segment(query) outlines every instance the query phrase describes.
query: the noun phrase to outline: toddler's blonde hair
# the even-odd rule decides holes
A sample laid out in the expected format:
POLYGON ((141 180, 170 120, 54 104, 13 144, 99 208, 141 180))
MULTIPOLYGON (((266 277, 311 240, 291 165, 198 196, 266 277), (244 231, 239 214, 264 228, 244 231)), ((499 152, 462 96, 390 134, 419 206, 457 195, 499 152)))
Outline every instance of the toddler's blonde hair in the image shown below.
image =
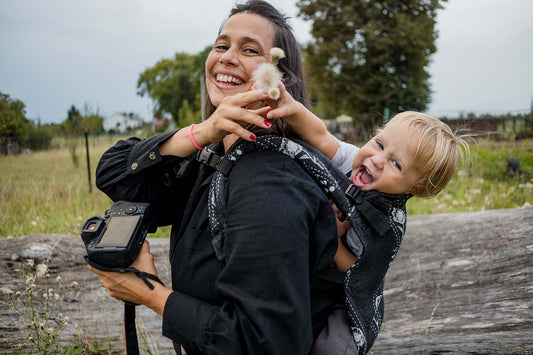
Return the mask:
POLYGON ((437 195, 449 182, 453 176, 459 162, 469 160, 470 152, 468 144, 463 137, 455 134, 448 125, 438 119, 427 114, 414 111, 405 111, 394 116, 385 126, 404 120, 410 121, 410 126, 413 138, 418 139, 414 158, 416 171, 420 179, 414 184, 409 192, 414 196, 426 198, 431 198, 437 195))

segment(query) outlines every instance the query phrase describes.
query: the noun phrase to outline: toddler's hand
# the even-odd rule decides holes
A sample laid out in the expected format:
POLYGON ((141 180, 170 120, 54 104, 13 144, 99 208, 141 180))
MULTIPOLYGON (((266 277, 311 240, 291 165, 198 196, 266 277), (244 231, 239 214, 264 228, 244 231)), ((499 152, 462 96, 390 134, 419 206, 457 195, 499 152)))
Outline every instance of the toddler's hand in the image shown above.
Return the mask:
POLYGON ((273 100, 269 99, 265 100, 272 109, 266 116, 268 120, 269 119, 283 118, 290 126, 292 116, 297 115, 300 111, 305 108, 302 104, 294 99, 287 91, 283 83, 279 80, 279 85, 280 95, 278 100, 273 100))

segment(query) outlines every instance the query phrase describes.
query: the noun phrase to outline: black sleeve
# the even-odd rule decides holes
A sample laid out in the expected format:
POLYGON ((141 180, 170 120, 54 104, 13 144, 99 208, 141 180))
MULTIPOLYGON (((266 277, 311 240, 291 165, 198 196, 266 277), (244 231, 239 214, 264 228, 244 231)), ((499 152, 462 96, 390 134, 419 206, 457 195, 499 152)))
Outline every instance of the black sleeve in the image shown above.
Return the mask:
POLYGON ((175 216, 180 214, 183 209, 193 184, 197 173, 198 164, 191 157, 183 158, 172 156, 161 156, 158 148, 176 132, 174 131, 143 140, 135 137, 119 141, 102 155, 96 170, 96 186, 114 201, 123 200, 138 202, 146 202, 150 203, 159 226, 175 223, 175 216))
MULTIPOLYGON (((315 234, 330 235, 332 243, 336 243, 336 234, 333 214, 328 201, 314 182, 292 160, 277 153, 249 153, 231 171, 228 193, 224 248, 225 264, 215 284, 216 292, 222 302, 217 306, 174 292, 167 301, 163 318, 163 334, 174 340, 187 342, 186 346, 207 354, 307 354, 313 342, 311 311, 310 280, 318 262, 310 259, 310 240, 315 234), (247 158, 257 154, 261 154, 261 159, 247 158), (325 219, 325 223, 316 223, 318 219, 325 219), (321 231, 316 230, 317 225, 321 226, 321 231)), ((330 261, 335 251, 334 247, 328 249, 330 261)))

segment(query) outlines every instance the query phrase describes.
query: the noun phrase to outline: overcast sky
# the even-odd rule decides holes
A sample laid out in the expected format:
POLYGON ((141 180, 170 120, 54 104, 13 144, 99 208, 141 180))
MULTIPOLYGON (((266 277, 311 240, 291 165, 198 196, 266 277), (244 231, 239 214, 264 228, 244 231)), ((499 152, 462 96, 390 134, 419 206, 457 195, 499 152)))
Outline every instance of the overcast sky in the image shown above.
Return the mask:
MULTIPOLYGON (((214 41, 219 27, 234 3, 234 0, 111 0, 0 0, 0 91, 24 102, 28 119, 39 119, 44 123, 64 121, 71 104, 82 110, 86 103, 105 117, 119 111, 136 112, 148 121, 152 118, 150 99, 136 96, 136 83, 140 73, 163 58, 172 58, 177 51, 195 54, 214 41)), ((439 31, 438 49, 429 68, 433 93, 428 113, 453 117, 462 112, 489 113, 528 112, 533 94, 533 0, 449 0, 439 14, 437 27, 439 31)), ((277 0, 272 2, 290 17, 298 40, 303 43, 311 39, 309 32, 310 24, 297 18, 296 0, 277 0)))

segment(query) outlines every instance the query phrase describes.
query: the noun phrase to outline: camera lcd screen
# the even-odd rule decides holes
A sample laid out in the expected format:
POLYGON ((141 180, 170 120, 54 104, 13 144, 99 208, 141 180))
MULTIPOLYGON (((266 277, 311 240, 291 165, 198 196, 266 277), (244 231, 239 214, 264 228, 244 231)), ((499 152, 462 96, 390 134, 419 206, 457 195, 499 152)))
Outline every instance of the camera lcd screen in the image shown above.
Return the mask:
POLYGON ((136 227, 141 217, 140 215, 131 216, 111 217, 107 225, 107 228, 98 244, 98 247, 114 246, 119 247, 126 247, 135 230, 136 227))

